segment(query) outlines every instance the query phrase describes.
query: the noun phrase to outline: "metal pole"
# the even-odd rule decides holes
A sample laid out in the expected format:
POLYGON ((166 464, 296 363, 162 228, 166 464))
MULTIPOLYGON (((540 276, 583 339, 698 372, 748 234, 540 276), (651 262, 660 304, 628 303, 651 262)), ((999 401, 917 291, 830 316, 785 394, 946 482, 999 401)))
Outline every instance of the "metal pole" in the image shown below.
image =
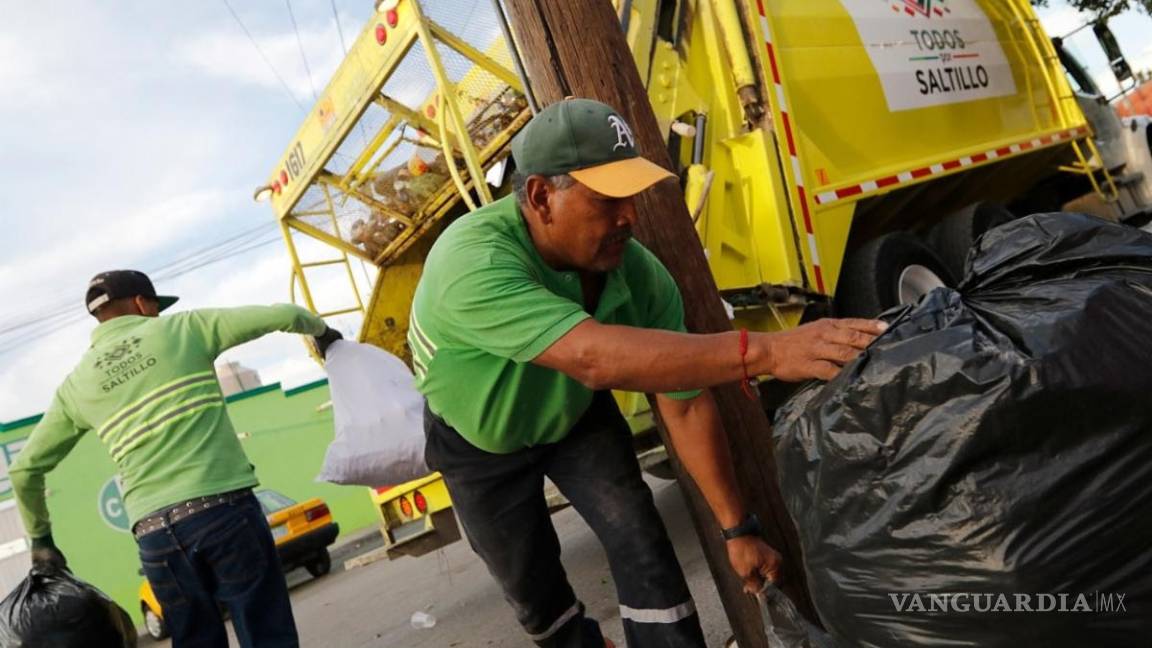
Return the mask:
POLYGON ((695 129, 696 131, 693 142, 693 147, 692 164, 701 164, 703 161, 705 145, 705 139, 707 119, 706 115, 702 114, 697 114, 695 121, 695 129))
POLYGON ((500 26, 511 56, 517 74, 524 89, 524 94, 533 115, 539 112, 539 107, 535 98, 509 25, 508 17, 500 0, 491 0, 497 13, 500 26))
POLYGON ((621 14, 621 27, 626 39, 630 28, 631 13, 633 2, 633 0, 623 0, 621 14))

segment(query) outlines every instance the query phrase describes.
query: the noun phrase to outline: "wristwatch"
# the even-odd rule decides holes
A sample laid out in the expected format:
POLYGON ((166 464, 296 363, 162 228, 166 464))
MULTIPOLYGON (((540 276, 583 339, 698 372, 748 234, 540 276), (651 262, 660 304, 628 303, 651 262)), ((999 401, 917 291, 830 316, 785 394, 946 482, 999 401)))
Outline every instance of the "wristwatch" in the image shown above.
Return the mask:
POLYGON ((737 525, 733 527, 722 529, 722 535, 726 541, 745 536, 760 535, 762 530, 760 522, 756 515, 753 513, 748 515, 737 525))

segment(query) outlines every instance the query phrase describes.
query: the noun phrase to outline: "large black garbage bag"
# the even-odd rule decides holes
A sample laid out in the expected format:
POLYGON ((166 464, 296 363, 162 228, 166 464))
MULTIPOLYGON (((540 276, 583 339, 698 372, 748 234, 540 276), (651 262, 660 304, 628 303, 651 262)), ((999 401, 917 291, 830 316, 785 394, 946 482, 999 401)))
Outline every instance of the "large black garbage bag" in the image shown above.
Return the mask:
POLYGON ((1081 215, 1043 213, 988 231, 970 255, 967 276, 958 291, 939 289, 916 306, 894 315, 891 328, 832 382, 804 387, 780 410, 773 433, 782 491, 801 538, 809 581, 821 619, 840 644, 847 646, 964 646, 1059 647, 1152 646, 1152 234, 1081 215))
POLYGON ((136 648, 137 633, 129 615, 113 601, 96 588, 63 571, 34 569, 0 604, 0 648, 136 648))

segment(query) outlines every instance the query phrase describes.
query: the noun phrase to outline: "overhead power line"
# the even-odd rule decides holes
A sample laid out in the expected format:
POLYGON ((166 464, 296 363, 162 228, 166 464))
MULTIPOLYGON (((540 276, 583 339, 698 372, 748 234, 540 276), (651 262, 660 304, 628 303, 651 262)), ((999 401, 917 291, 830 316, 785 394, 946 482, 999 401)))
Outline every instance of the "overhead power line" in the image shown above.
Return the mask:
POLYGON ((301 57, 312 92, 314 101, 319 100, 308 61, 302 42, 299 29, 296 21, 292 7, 291 0, 285 0, 292 25, 295 35, 301 57))
MULTIPOLYGON (((155 279, 161 279, 175 271, 187 266, 192 266, 205 259, 229 250, 236 246, 249 242, 258 236, 267 233, 276 228, 276 222, 265 222, 260 225, 212 243, 175 259, 156 266, 147 267, 143 270, 155 279)), ((78 297, 68 297, 15 315, 0 321, 0 335, 35 326, 39 326, 51 319, 76 312, 78 297)))
POLYGON ((281 75, 273 64, 227 0, 221 0, 235 21, 245 34, 267 66, 302 112, 307 113, 306 109, 296 96, 289 85, 281 75))
POLYGON ((335 3, 335 0, 330 0, 330 4, 337 31, 343 53, 347 56, 348 50, 345 39, 340 22, 339 17, 335 3))
MULTIPOLYGON (((61 307, 0 326, 0 355, 15 351, 31 342, 83 321, 89 317, 77 299, 68 299, 61 307)), ((158 282, 174 279, 227 259, 241 255, 282 240, 279 234, 269 237, 252 236, 253 231, 257 235, 267 230, 267 226, 229 237, 224 245, 218 243, 192 255, 188 255, 177 261, 164 264, 159 271, 150 271, 153 280, 158 282)))

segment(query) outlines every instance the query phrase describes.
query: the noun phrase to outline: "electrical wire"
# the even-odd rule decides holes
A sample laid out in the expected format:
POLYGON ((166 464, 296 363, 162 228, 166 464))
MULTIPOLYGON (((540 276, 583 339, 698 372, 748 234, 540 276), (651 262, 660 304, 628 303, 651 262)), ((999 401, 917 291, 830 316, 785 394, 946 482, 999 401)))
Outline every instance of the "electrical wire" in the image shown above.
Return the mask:
POLYGON ((313 95, 314 101, 318 101, 318 96, 302 41, 292 7, 291 0, 285 0, 287 8, 295 35, 297 41, 298 47, 313 95))
MULTIPOLYGON (((257 236, 275 228, 277 224, 269 222, 239 233, 222 240, 218 241, 161 265, 148 268, 144 271, 158 280, 170 277, 173 271, 186 266, 192 266, 205 259, 216 256, 225 251, 254 240, 257 236)), ((67 298, 21 312, 0 322, 0 336, 33 326, 41 326, 67 315, 76 313, 76 299, 67 298)))
POLYGON ((335 0, 330 0, 330 4, 337 31, 343 52, 347 57, 348 51, 345 39, 340 22, 339 17, 335 3, 335 0))
MULTIPOLYGON (((65 308, 39 317, 0 328, 0 356, 25 346, 28 342, 42 338, 87 319, 89 315, 71 300, 65 308), (27 334, 14 335, 18 332, 32 326, 37 327, 35 331, 27 334)), ((195 263, 165 264, 169 271, 155 274, 156 281, 173 279, 233 257, 241 255, 282 240, 280 235, 258 240, 231 238, 237 242, 214 254, 202 255, 195 259, 195 263)))
POLYGON ((238 25, 248 38, 260 56, 294 102, 302 112, 307 113, 307 110, 295 95, 288 84, 275 67, 247 28, 227 0, 221 0, 238 25))

